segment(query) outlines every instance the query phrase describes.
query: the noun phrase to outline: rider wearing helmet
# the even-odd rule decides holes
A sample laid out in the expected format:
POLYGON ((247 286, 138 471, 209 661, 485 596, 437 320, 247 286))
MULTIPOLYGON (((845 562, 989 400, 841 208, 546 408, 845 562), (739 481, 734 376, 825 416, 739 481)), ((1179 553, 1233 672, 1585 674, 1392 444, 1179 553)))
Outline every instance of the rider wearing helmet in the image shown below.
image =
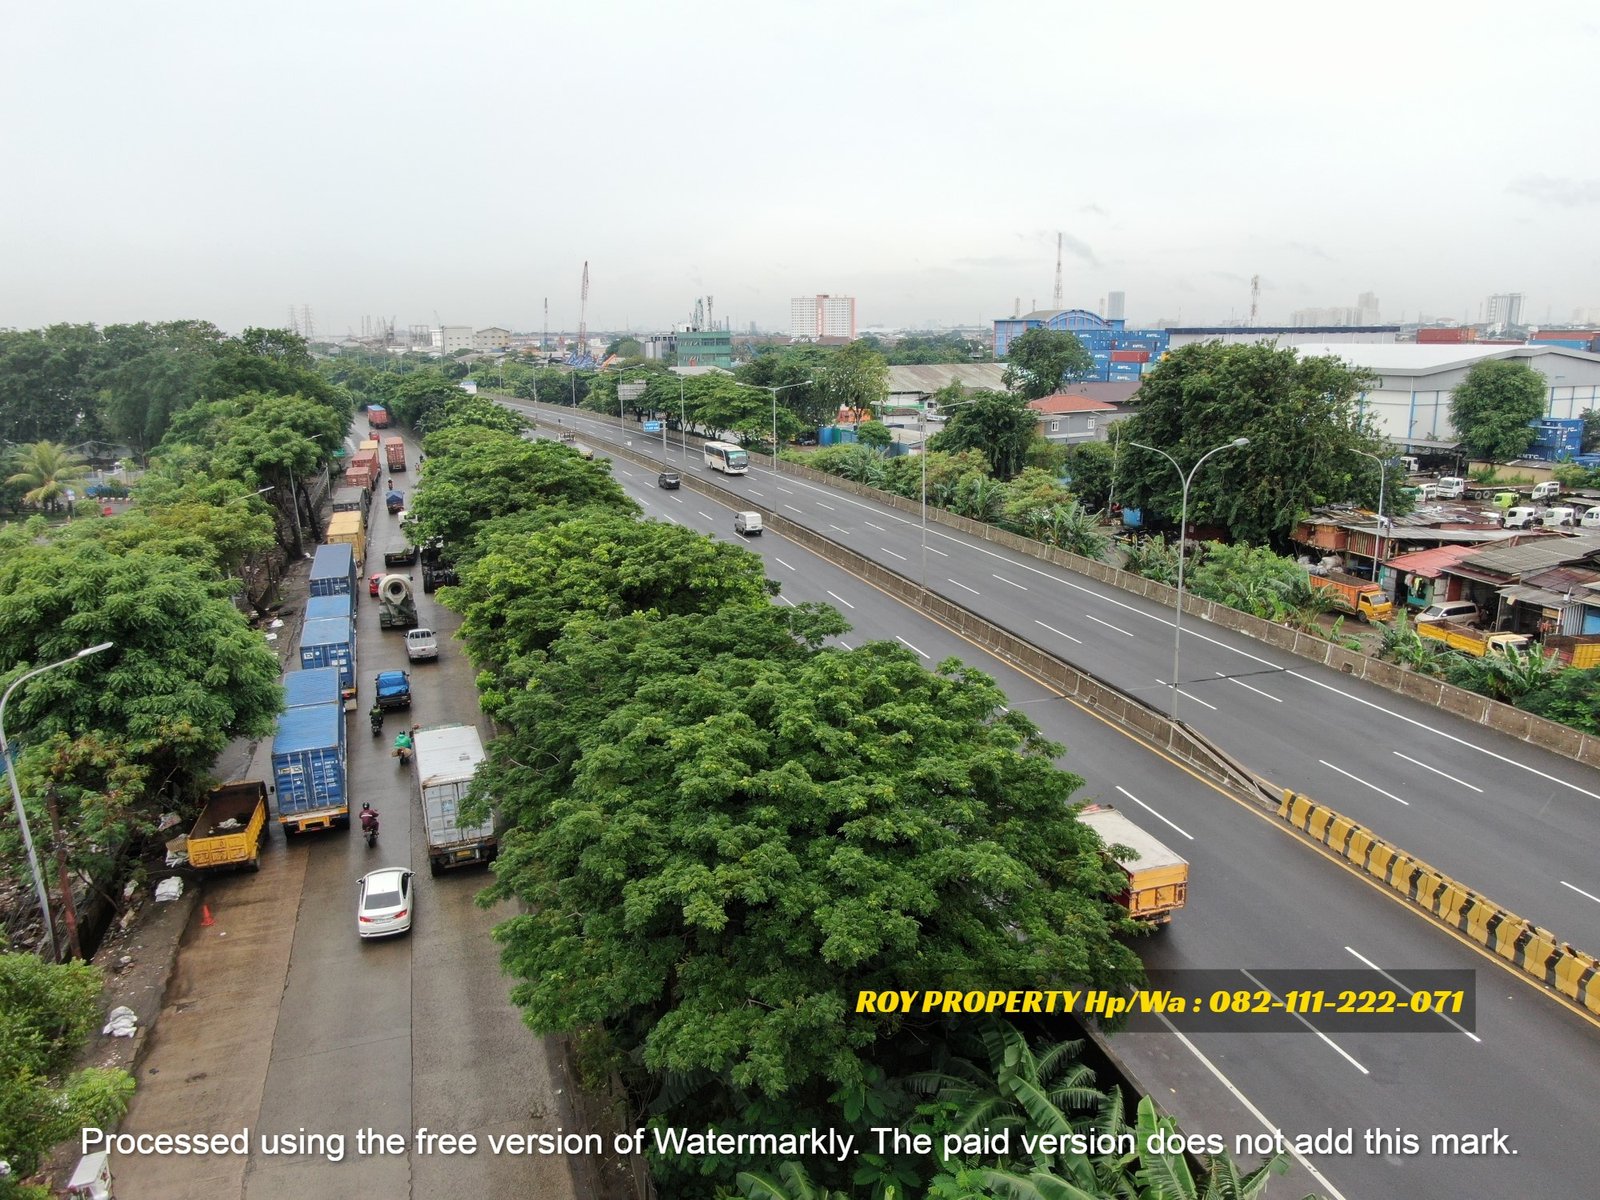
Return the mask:
POLYGON ((376 826, 378 822, 379 814, 377 810, 373 809, 369 803, 364 802, 361 807, 360 816, 360 821, 363 831, 369 830, 376 826))

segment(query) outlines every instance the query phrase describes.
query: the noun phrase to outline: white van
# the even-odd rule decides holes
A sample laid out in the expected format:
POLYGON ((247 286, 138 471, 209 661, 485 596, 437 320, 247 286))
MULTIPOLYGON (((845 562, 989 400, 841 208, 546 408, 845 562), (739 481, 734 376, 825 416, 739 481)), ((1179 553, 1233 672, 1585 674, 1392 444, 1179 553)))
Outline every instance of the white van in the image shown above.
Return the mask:
POLYGON ((1580 526, 1586 528, 1600 528, 1600 506, 1595 506, 1584 511, 1579 522, 1580 526))
POLYGON ((1540 483, 1533 488, 1531 497, 1535 502, 1552 500, 1560 496, 1562 486, 1556 481, 1552 480, 1540 483))
POLYGON ((734 522, 735 532, 744 536, 760 536, 763 531, 763 521, 760 513, 753 511, 741 511, 735 513, 734 522))
POLYGON ((1576 512, 1572 507, 1559 506, 1546 509, 1542 518, 1542 525, 1548 527, 1576 526, 1576 512))
POLYGON ((1507 510, 1504 519, 1503 526, 1507 529, 1522 529, 1531 527, 1537 520, 1537 510, 1531 507, 1519 506, 1507 510))
POLYGON ((1481 618, 1480 610, 1474 602, 1456 600, 1454 601, 1436 601, 1415 618, 1418 621, 1456 620, 1476 624, 1481 618))
POLYGON ((1440 477, 1437 483, 1437 496, 1441 499, 1456 499, 1463 498, 1466 492, 1468 481, 1462 477, 1440 477))

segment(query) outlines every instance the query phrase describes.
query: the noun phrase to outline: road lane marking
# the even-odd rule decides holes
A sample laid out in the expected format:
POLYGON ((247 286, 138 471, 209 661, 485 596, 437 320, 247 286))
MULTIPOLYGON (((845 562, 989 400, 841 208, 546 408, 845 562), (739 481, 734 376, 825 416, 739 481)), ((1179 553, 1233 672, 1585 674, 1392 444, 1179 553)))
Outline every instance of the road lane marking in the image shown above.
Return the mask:
POLYGON ((1561 885, 1570 889, 1590 900, 1600 903, 1600 897, 1564 880, 1560 881, 1561 885))
POLYGON ((943 557, 949 557, 949 555, 931 546, 923 547, 929 552, 937 554, 943 557))
MULTIPOLYGON (((1344 949, 1369 969, 1381 975, 1409 996, 1415 993, 1415 989, 1410 988, 1393 975, 1379 967, 1375 963, 1347 945, 1344 949)), ((1458 1023, 1450 1019, 1448 1015, 1436 1011, 1436 1015, 1475 1042, 1482 1043, 1481 1038, 1458 1023)))
POLYGON ((1393 751, 1395 755, 1413 764, 1453 782, 1481 794, 1483 789, 1457 778, 1398 751, 1393 751))
POLYGON ((775 561, 787 569, 791 570, 791 571, 796 569, 780 558, 774 557, 774 561, 775 561))
MULTIPOLYGON (((1187 693, 1183 693, 1181 689, 1177 689, 1179 696, 1204 706, 1213 711, 1219 711, 1216 706, 1187 693)), ((1157 678, 1156 682, 1164 687, 1169 687, 1164 680, 1157 678)))
POLYGON ((839 602, 849 608, 854 609, 855 606, 841 597, 831 591, 826 591, 826 594, 839 602))
POLYGON ((837 511, 836 507, 825 503, 819 500, 813 502, 819 507, 831 511, 837 511))
POLYGON ((828 527, 841 534, 848 535, 851 531, 842 528, 831 524, 828 527))
POLYGON ((961 588, 970 592, 975 595, 983 594, 976 589, 972 588, 965 584, 953 579, 947 579, 947 581, 961 588))
MULTIPOLYGON (((1297 1013, 1290 1013, 1294 1018, 1364 1075, 1370 1075, 1370 1071, 1323 1032, 1315 1027, 1305 1016, 1297 1013)), ((1283 998, 1247 970, 1241 969, 1240 973, 1257 987, 1278 999, 1283 998)))
POLYGON ((1403 805, 1410 806, 1409 802, 1367 781, 1324 760, 1318 759, 1320 764, 1345 776, 1403 805))
POLYGON ((924 652, 901 636, 896 635, 896 640, 900 642, 925 659, 931 658, 928 654, 924 652))
POLYGON ((1180 835, 1191 841, 1195 840, 1193 836, 1121 786, 1116 784, 1116 790, 1139 806, 1147 811, 1150 815, 1163 822, 1180 835))
POLYGON ((1115 625, 1100 619, 1090 614, 1084 614, 1085 618, 1100 624, 1120 634, 1130 637, 1134 636, 1131 632, 1123 629, 1115 625))
POLYGON ((907 557, 884 547, 880 547, 880 551, 883 553, 888 554, 902 561, 909 561, 907 557))
POLYGON ((878 525, 870 521, 863 521, 868 527, 881 532, 887 532, 886 528, 878 525))
POLYGON ((804 516, 804 511, 786 504, 782 506, 789 511, 804 516))
POLYGON ((776 598, 776 600, 791 607, 797 607, 787 598, 780 594, 776 598))
POLYGON ((696 510, 700 516, 708 521, 713 521, 716 519, 700 510, 696 510))
POLYGON ((1077 644, 1082 644, 1081 640, 1073 636, 1051 626, 1041 621, 1036 621, 1035 623, 1055 634, 1077 644))
POLYGON ((1020 590, 1029 590, 1026 586, 1015 582, 997 574, 991 573, 993 577, 1020 590))
POLYGON ((753 489, 748 489, 748 494, 764 498, 764 494, 760 492, 753 489))
POLYGON ((1220 672, 1215 672, 1217 677, 1226 679, 1246 689, 1275 702, 1282 703, 1282 699, 1252 686, 1244 683, 1236 678, 1227 676, 1220 672))
POLYGON ((778 485, 774 485, 778 491, 791 495, 795 494, 792 490, 778 485))

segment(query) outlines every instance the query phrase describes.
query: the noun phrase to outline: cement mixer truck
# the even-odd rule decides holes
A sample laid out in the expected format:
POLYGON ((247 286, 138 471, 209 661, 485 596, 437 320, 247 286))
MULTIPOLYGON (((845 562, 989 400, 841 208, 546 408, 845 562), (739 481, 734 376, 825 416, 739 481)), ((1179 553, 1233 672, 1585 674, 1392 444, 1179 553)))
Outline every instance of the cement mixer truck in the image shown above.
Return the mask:
POLYGON ((393 574, 385 576, 380 580, 378 594, 380 602, 379 627, 386 629, 392 628, 409 630, 418 624, 418 614, 410 582, 405 576, 393 574))

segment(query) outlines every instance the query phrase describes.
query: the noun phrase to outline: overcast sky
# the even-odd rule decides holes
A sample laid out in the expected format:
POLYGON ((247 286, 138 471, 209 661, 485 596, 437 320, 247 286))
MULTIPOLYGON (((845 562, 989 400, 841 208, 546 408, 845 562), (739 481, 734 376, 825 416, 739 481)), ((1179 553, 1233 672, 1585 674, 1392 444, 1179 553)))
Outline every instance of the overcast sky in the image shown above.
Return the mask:
POLYGON ((1053 300, 1057 232, 1062 233, 1065 305, 1099 310, 1108 290, 1125 291, 1128 323, 1219 323, 1248 315, 1251 275, 1261 276, 1260 324, 1287 322, 1295 308, 1350 305, 1374 291, 1384 319, 1477 318, 1488 293, 1522 291, 1525 320, 1561 322, 1600 308, 1600 173, 1594 153, 1600 5, 1369 4, 984 2, 501 2, 8 2, 0 94, 6 183, 0 189, 0 326, 206 318, 229 330, 287 323, 290 306, 309 305, 319 334, 360 333, 363 317, 531 330, 576 328, 583 261, 590 265, 589 328, 660 330, 687 319, 700 295, 737 328, 787 329, 789 298, 822 292, 855 296, 862 328, 984 323, 1053 300))

